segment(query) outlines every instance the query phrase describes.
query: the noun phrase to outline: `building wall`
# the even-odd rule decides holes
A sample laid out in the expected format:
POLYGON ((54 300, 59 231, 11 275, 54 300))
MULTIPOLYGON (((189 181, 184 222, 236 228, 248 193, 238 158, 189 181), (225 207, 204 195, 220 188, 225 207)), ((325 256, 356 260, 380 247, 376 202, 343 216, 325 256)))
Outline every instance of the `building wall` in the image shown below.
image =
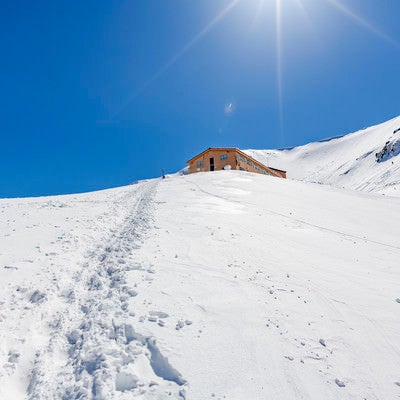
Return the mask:
POLYGON ((212 149, 193 159, 189 165, 189 173, 210 171, 210 158, 214 158, 214 170, 216 171, 224 169, 225 166, 230 165, 232 169, 236 169, 236 150, 214 150, 212 149), (221 161, 221 156, 226 156, 227 158, 221 161), (200 167, 198 164, 200 161, 202 164, 200 167))
POLYGON ((235 169, 256 173, 268 175, 277 177, 281 177, 281 174, 278 174, 278 172, 274 170, 272 170, 243 153, 238 153, 237 156, 237 168, 235 169))
POLYGON ((210 158, 214 158, 214 171, 223 170, 227 165, 231 165, 231 169, 241 170, 256 173, 264 174, 279 177, 286 178, 286 173, 283 171, 273 170, 268 168, 257 162, 243 153, 239 153, 236 149, 210 149, 191 160, 189 164, 189 173, 202 172, 210 171, 210 158))

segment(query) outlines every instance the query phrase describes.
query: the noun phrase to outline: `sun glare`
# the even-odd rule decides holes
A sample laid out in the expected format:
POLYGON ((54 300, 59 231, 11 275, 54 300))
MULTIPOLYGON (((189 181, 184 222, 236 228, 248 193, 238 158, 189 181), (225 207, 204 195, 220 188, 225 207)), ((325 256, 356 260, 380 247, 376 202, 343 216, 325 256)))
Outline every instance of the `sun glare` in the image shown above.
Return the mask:
MULTIPOLYGON (((284 145, 284 92, 283 87, 284 83, 283 70, 283 34, 284 30, 283 23, 283 3, 288 4, 292 3, 296 5, 311 26, 311 20, 304 4, 306 0, 258 0, 256 7, 256 15, 254 20, 259 20, 267 2, 275 5, 276 45, 276 66, 277 98, 279 118, 280 136, 281 144, 284 145)), ((342 13, 344 15, 350 18, 356 23, 382 39, 396 46, 400 46, 400 43, 395 40, 383 32, 370 22, 342 3, 341 0, 326 0, 326 2, 342 13)))
POLYGON ((283 97, 283 82, 282 59, 282 17, 281 0, 275 0, 276 4, 276 46, 277 54, 276 58, 277 68, 277 80, 278 100, 279 116, 280 138, 281 145, 284 145, 284 130, 283 97))
MULTIPOLYGON (((195 45, 202 39, 218 24, 240 3, 245 7, 249 5, 254 11, 255 15, 253 19, 253 23, 248 24, 250 27, 254 26, 256 21, 266 17, 267 4, 275 8, 274 19, 275 19, 276 63, 277 100, 279 113, 280 141, 283 146, 284 144, 284 84, 283 67, 284 63, 283 56, 283 32, 287 28, 283 26, 283 3, 286 7, 291 4, 296 5, 298 10, 302 13, 310 25, 312 22, 305 6, 308 0, 232 0, 213 18, 190 40, 175 54, 153 75, 131 94, 125 102, 113 113, 109 117, 110 121, 118 115, 136 98, 150 85, 158 79, 172 66, 180 59, 195 45)), ((326 3, 331 5, 336 9, 356 23, 382 39, 396 46, 400 46, 400 43, 386 34, 370 22, 342 3, 341 0, 325 0, 326 3)), ((234 110, 229 108, 224 111, 228 115, 234 110)))

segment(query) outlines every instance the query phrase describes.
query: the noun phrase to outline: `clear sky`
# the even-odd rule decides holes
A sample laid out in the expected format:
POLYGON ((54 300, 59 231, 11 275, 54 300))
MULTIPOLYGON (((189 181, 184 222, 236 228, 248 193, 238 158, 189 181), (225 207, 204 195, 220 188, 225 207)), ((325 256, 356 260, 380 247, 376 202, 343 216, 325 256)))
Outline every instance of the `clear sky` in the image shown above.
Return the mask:
POLYGON ((1 2, 0 23, 0 123, 0 197, 30 196, 88 191, 127 184, 138 179, 159 176, 161 167, 172 173, 184 167, 186 160, 208 147, 218 146, 265 149, 300 145, 312 141, 349 132, 384 121, 400 114, 400 0, 155 0, 15 1, 5 0, 1 2))

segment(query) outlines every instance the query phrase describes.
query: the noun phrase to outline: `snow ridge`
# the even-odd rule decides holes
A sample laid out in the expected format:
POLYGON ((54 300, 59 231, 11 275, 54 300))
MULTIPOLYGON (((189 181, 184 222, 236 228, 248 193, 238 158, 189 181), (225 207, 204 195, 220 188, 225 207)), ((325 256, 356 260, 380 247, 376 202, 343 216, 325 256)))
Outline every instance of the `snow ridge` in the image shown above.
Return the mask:
POLYGON ((259 161, 272 167, 286 170, 288 178, 298 180, 329 185, 337 187, 389 195, 394 196, 400 196, 400 116, 379 125, 364 129, 354 133, 311 143, 302 146, 279 150, 246 150, 245 152, 259 161))

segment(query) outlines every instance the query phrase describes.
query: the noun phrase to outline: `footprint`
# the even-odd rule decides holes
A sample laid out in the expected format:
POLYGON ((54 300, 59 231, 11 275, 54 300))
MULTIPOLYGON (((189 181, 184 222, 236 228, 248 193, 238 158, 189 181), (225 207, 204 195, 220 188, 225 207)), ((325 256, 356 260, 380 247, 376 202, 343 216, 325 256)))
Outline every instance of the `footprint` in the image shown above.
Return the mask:
POLYGON ((47 299, 46 295, 38 290, 37 290, 33 292, 29 300, 30 302, 34 304, 36 303, 38 304, 43 302, 47 299))
POLYGON ((345 383, 337 378, 336 377, 335 382, 338 387, 344 387, 346 386, 345 383))
POLYGON ((160 318, 167 318, 170 316, 166 313, 161 311, 151 311, 149 312, 150 316, 154 316, 160 318))
POLYGON ((122 392, 129 391, 133 389, 137 388, 138 384, 137 385, 138 380, 136 376, 132 374, 123 371, 116 374, 115 385, 116 390, 122 392))

